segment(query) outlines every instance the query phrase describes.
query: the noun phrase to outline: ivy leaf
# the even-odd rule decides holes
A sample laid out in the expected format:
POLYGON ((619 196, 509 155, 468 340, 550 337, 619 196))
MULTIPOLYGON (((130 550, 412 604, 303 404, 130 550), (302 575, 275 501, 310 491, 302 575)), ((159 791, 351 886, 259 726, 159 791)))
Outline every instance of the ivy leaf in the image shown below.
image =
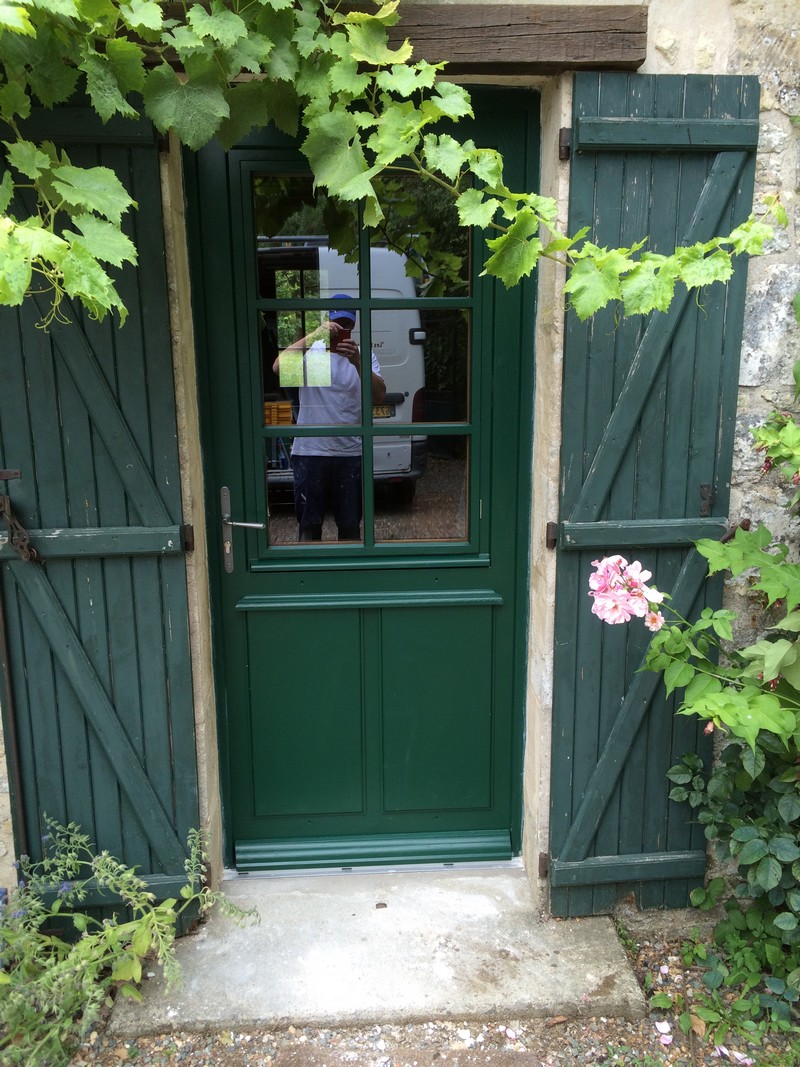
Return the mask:
POLYGON ((145 81, 144 58, 144 53, 141 47, 134 42, 121 38, 112 38, 106 41, 106 57, 117 81, 120 90, 123 94, 141 91, 145 81))
POLYGON ((481 190, 470 188, 463 193, 456 199, 456 206, 461 224, 465 226, 474 226, 482 228, 488 227, 501 203, 496 198, 486 198, 481 190))
POLYGON ((621 299, 622 293, 618 274, 601 269, 596 261, 590 257, 578 260, 571 269, 570 276, 564 288, 564 292, 570 294, 570 304, 581 321, 586 320, 609 303, 621 299))
POLYGON ((203 40, 190 26, 181 24, 172 28, 169 32, 164 34, 162 39, 164 43, 175 49, 181 61, 185 64, 198 54, 204 55, 213 63, 213 43, 209 40, 203 40))
POLYGON ((9 2, 5 0, 0 0, 0 27, 19 34, 35 37, 36 31, 31 23, 29 14, 26 8, 18 4, 9 2))
POLYGON ((198 149, 210 141, 223 121, 231 113, 223 89, 216 81, 207 83, 201 80, 182 82, 167 64, 162 64, 150 73, 144 87, 144 99, 146 113, 162 133, 173 129, 183 144, 192 149, 198 149))
POLYGON ((161 6, 154 0, 130 0, 130 3, 124 3, 119 6, 119 12, 126 25, 133 29, 143 29, 153 31, 161 31, 163 24, 163 18, 161 6))
POLYGON ((66 230, 65 236, 71 237, 73 246, 80 245, 96 259, 119 267, 125 262, 135 264, 137 260, 137 250, 129 238, 112 223, 93 215, 81 215, 74 218, 73 222, 81 232, 80 236, 66 230))
POLYGON ((3 175, 2 181, 0 181, 0 215, 5 213, 14 195, 14 183, 9 171, 5 171, 3 175))
POLYGON ((774 230, 772 226, 758 221, 752 215, 742 225, 734 229, 727 239, 736 254, 742 254, 759 255, 763 254, 763 247, 765 242, 774 236, 774 230))
POLYGON ((272 80, 294 82, 299 68, 299 59, 297 51, 288 39, 277 37, 274 42, 265 71, 266 77, 272 80))
POLYGON ((106 58, 96 53, 88 54, 79 67, 85 74, 87 88, 93 107, 104 123, 115 113, 119 113, 129 118, 137 117, 137 112, 125 99, 120 90, 115 73, 106 58))
POLYGON ((467 116, 472 117, 473 113, 470 96, 467 90, 462 86, 447 82, 437 83, 437 91, 435 96, 431 98, 431 103, 435 104, 441 114, 450 118, 455 119, 467 116))
POLYGON ((92 317, 101 320, 114 306, 119 309, 122 323, 127 314, 109 276, 95 258, 84 247, 73 245, 63 259, 62 267, 64 288, 68 295, 77 299, 88 309, 92 317))
POLYGON ((79 77, 79 73, 72 64, 65 60, 63 43, 46 22, 39 27, 35 43, 25 41, 29 48, 28 52, 22 59, 25 75, 32 92, 45 107, 51 107, 68 99, 75 91, 79 77))
POLYGON ((725 250, 717 248, 712 254, 689 260, 681 269, 680 277, 688 289, 697 288, 718 281, 726 281, 734 274, 730 255, 725 250))
POLYGON ((310 162, 318 184, 341 193, 341 189, 366 173, 368 167, 359 138, 359 126, 355 117, 343 108, 323 114, 309 125, 309 133, 302 146, 302 150, 310 162))
POLYGON ((16 116, 23 118, 29 117, 31 108, 31 100, 23 85, 16 81, 10 81, 0 88, 0 115, 8 121, 16 116))
POLYGON ((498 238, 487 241, 487 245, 493 250, 493 255, 485 262, 484 273, 499 277, 508 288, 515 285, 523 276, 527 276, 534 268, 542 252, 542 241, 537 237, 540 223, 536 214, 528 210, 523 210, 512 223, 505 234, 498 238))
POLYGON ((65 164, 53 170, 53 184, 66 203, 73 207, 96 213, 114 222, 119 223, 122 213, 135 204, 115 173, 107 167, 96 167, 84 169, 65 164))
POLYGON ((346 43, 334 42, 332 50, 335 61, 331 67, 328 77, 332 92, 344 94, 351 98, 368 91, 371 85, 371 78, 369 74, 361 69, 349 52, 346 43))
POLYGON ((46 11, 49 14, 55 14, 69 18, 80 18, 83 14, 84 20, 86 15, 85 5, 87 0, 82 0, 82 8, 80 12, 74 0, 34 0, 34 6, 46 11))
POLYGON ((376 18, 369 18, 358 24, 354 24, 348 19, 346 29, 354 61, 376 67, 406 63, 411 57, 413 50, 411 45, 407 40, 397 49, 393 49, 389 46, 387 33, 384 24, 376 18))
POLYGON ((375 164, 383 168, 401 157, 414 151, 419 143, 420 129, 424 121, 420 112, 408 102, 383 111, 375 131, 368 140, 368 146, 375 154, 375 164))
POLYGON ((223 148, 227 151, 254 128, 268 125, 271 117, 270 110, 270 86, 268 82, 254 79, 232 85, 227 94, 230 115, 222 121, 216 136, 223 148))
POLYGON ((4 233, 3 226, 4 222, 10 224, 10 220, 0 219, 0 303, 9 306, 20 306, 31 284, 32 271, 31 260, 23 254, 15 240, 4 233))
POLYGON ((425 159, 428 166, 431 170, 437 171, 452 181, 457 178, 462 167, 466 163, 467 153, 461 144, 449 135, 441 135, 427 134, 423 140, 425 159))
POLYGON ((6 149, 8 162, 25 176, 35 180, 51 167, 51 159, 34 144, 28 141, 18 141, 16 142, 2 142, 6 149))
POLYGON ((659 270, 656 262, 646 260, 639 263, 619 282, 626 315, 639 314, 647 314, 654 310, 665 312, 669 307, 674 294, 675 280, 674 275, 666 270, 659 270))
POLYGON ((251 33, 246 37, 237 42, 226 54, 226 63, 231 78, 243 70, 259 75, 263 66, 267 61, 273 46, 269 39, 260 34, 251 33))
POLYGON ((393 94, 403 99, 408 99, 417 91, 416 72, 412 66, 401 64, 393 64, 389 70, 380 70, 375 78, 376 85, 387 94, 393 94))
POLYGON ((493 188, 502 187, 503 167, 503 158, 495 149, 475 149, 473 142, 467 142, 464 147, 468 152, 468 166, 473 174, 487 185, 493 188))
POLYGON ((16 226, 13 232, 14 239, 26 258, 30 260, 43 259, 59 263, 68 248, 68 243, 49 229, 35 216, 16 226))
POLYGON ((200 38, 210 37, 218 42, 225 48, 231 48, 240 40, 247 36, 248 30, 246 23, 239 15, 228 9, 218 0, 212 0, 210 14, 201 4, 192 4, 189 9, 188 18, 189 23, 200 38))

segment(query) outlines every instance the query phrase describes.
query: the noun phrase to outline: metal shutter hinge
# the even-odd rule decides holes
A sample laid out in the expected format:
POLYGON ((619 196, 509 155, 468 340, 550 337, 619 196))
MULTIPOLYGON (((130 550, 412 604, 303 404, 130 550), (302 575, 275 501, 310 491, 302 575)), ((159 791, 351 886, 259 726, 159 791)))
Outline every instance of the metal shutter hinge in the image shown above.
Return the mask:
POLYGON ((192 524, 184 524, 182 527, 182 535, 184 551, 187 552, 193 552, 195 548, 195 542, 194 529, 192 524))
POLYGON ((546 539, 545 544, 547 549, 556 549, 558 542, 558 524, 555 522, 548 522, 546 526, 546 539))
POLYGON ((571 156, 571 127, 560 128, 559 135, 559 160, 564 161, 568 161, 571 156))
POLYGON ((538 859, 538 875, 540 879, 548 878, 549 856, 547 853, 540 853, 538 859))

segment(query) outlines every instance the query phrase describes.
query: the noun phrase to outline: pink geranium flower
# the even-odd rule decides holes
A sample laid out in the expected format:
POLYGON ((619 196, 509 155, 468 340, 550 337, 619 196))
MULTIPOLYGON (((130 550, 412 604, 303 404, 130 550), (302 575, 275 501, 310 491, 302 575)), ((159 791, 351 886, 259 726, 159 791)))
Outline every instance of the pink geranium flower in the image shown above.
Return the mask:
POLYGON ((652 632, 658 632, 664 624, 664 615, 659 611, 649 610, 645 616, 645 626, 652 632))
POLYGON ((612 625, 627 622, 633 617, 643 618, 648 629, 655 632, 663 626, 665 620, 657 608, 665 596, 655 588, 646 584, 652 576, 651 572, 643 568, 641 563, 635 560, 630 563, 622 555, 613 555, 592 562, 595 570, 589 579, 589 594, 593 599, 592 612, 602 620, 612 625))

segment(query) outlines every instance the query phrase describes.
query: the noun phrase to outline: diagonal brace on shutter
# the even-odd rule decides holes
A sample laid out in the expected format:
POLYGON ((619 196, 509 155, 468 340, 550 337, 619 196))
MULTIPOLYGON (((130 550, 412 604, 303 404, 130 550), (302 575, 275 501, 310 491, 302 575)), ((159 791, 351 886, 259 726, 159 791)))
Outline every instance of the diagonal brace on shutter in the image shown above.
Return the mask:
POLYGON ((75 629, 57 597, 42 567, 28 568, 14 562, 7 567, 18 588, 29 604, 53 651, 53 655, 79 700, 86 721, 95 733, 113 768, 120 786, 135 812, 155 854, 163 865, 164 873, 182 871, 186 851, 175 830, 172 819, 157 794, 75 629))
MULTIPOLYGON (((649 323, 633 360, 630 371, 588 471, 578 499, 568 519, 572 522, 595 522, 602 510, 627 447, 637 425, 643 403, 650 390, 667 353, 673 336, 691 294, 688 289, 676 294, 668 312, 654 316, 649 323)), ((723 214, 750 157, 748 152, 721 153, 714 162, 681 244, 689 245, 710 239, 717 231, 723 214)))
MULTIPOLYGON (((651 699, 660 679, 656 673, 640 671, 636 674, 618 714, 595 768, 587 784, 571 827, 558 858, 561 862, 581 860, 587 856, 593 838, 600 824, 639 728, 645 716, 651 699)), ((687 615, 707 573, 706 560, 693 547, 684 562, 673 591, 673 605, 680 614, 687 615)))

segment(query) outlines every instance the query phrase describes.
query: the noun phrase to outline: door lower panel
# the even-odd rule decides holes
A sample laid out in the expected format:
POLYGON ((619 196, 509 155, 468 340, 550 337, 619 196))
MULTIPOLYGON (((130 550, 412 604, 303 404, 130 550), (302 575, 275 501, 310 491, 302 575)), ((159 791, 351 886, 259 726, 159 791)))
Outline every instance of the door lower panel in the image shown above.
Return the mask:
POLYGON ((323 868, 422 863, 493 862, 512 859, 511 839, 508 830, 487 831, 469 831, 440 834, 435 833, 293 839, 274 841, 236 841, 236 869, 247 871, 323 868))

